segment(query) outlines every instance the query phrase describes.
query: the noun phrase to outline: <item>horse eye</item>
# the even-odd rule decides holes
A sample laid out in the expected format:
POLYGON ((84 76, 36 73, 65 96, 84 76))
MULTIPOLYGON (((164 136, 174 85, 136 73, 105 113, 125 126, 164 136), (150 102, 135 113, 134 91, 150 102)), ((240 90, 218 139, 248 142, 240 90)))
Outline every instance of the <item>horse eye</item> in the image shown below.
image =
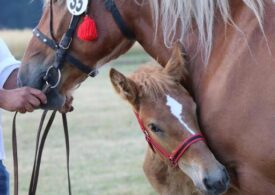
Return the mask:
POLYGON ((155 133, 163 132, 161 129, 154 124, 152 123, 151 122, 148 126, 150 130, 154 132, 155 133))

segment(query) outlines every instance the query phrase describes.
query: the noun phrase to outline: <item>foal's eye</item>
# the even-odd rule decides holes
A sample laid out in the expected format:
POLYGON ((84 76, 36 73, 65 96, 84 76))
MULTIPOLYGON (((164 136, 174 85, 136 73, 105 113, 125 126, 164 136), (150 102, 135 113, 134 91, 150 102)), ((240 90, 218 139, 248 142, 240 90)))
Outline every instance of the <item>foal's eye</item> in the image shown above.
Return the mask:
POLYGON ((148 126, 150 130, 156 133, 163 132, 161 129, 154 124, 152 123, 151 122, 148 126))

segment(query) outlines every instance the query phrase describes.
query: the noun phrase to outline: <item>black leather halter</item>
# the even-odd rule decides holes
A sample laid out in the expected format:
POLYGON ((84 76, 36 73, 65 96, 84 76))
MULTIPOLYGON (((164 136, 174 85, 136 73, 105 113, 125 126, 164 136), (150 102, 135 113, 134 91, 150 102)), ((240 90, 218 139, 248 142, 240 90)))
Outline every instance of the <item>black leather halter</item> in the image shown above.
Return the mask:
MULTIPOLYGON (((59 43, 55 40, 53 32, 53 7, 52 9, 53 4, 52 0, 50 2, 50 28, 51 38, 48 37, 37 28, 36 27, 33 31, 34 36, 44 44, 56 51, 53 65, 49 67, 44 78, 47 88, 57 88, 61 79, 61 71, 63 67, 65 62, 67 62, 75 67, 89 76, 94 77, 98 74, 98 70, 96 68, 92 68, 84 64, 79 60, 67 52, 71 46, 72 41, 78 24, 82 15, 78 16, 73 15, 70 23, 69 28, 63 36, 59 43)), ((115 0, 104 0, 105 7, 112 15, 117 25, 122 33, 126 37, 130 40, 134 40, 135 36, 133 32, 129 29, 127 25, 124 21, 114 1, 115 0)))

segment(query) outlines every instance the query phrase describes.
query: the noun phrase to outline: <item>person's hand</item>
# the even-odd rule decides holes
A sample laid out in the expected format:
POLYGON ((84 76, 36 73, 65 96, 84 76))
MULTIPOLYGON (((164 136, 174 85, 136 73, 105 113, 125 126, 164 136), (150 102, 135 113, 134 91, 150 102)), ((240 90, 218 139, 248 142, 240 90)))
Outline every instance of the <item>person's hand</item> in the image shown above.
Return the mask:
POLYGON ((0 107, 8 111, 18 111, 22 113, 29 112, 31 112, 42 104, 46 104, 47 103, 47 99, 45 95, 44 95, 42 91, 28 87, 22 87, 24 88, 19 88, 11 90, 0 90, 0 107))
POLYGON ((72 104, 73 100, 73 97, 71 96, 66 96, 66 101, 64 105, 60 110, 59 108, 59 112, 62 113, 72 112, 74 108, 73 108, 72 104))

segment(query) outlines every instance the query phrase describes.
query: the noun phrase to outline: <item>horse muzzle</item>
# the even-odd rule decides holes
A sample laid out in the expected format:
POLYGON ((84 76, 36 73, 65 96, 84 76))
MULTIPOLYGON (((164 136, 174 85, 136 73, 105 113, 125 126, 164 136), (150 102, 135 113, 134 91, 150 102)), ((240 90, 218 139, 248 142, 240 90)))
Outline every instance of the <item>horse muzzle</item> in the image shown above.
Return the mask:
POLYGON ((221 173, 217 173, 218 175, 217 177, 213 176, 210 174, 203 179, 204 188, 206 189, 206 194, 211 195, 218 195, 223 193, 226 192, 229 186, 229 177, 227 172, 225 168, 224 167, 221 171, 221 173))
MULTIPOLYGON (((30 74, 25 73, 21 70, 17 78, 17 86, 20 87, 29 87, 41 90, 45 87, 46 83, 44 79, 45 74, 46 76, 46 71, 39 71, 33 72, 30 74)), ((61 108, 64 106, 66 98, 59 91, 59 87, 57 86, 53 88, 49 88, 45 94, 47 98, 47 104, 42 104, 39 108, 47 110, 56 110, 61 108)), ((57 81, 52 81, 55 82, 57 81)))
POLYGON ((210 168, 203 167, 199 165, 192 164, 187 165, 187 164, 181 161, 179 161, 179 168, 191 178, 196 188, 204 194, 207 195, 218 195, 223 193, 227 191, 229 186, 229 176, 227 171, 224 167, 223 165, 216 161, 215 165, 212 164, 210 168))

